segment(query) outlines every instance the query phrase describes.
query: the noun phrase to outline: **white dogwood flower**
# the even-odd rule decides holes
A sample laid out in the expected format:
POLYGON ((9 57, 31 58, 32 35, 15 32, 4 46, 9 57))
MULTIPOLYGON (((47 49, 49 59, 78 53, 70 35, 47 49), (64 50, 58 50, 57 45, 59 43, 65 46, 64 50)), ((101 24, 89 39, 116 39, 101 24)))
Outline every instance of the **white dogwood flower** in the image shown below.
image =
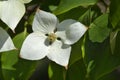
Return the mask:
POLYGON ((25 12, 25 7, 24 3, 28 3, 33 0, 3 0, 5 1, 0 1, 0 19, 5 23, 14 31, 14 30, 18 23, 21 19, 23 16, 25 12))
POLYGON ((15 49, 14 45, 11 38, 10 37, 5 30, 3 30, 0 26, 0 52, 8 51, 11 50, 15 49))
POLYGON ((65 20, 63 22, 59 23, 56 16, 55 15, 48 12, 42 11, 43 10, 38 10, 36 13, 33 23, 32 27, 33 29, 33 33, 32 33, 27 37, 22 46, 20 54, 21 58, 22 58, 30 60, 38 60, 44 58, 46 56, 51 60, 57 63, 58 64, 63 66, 67 66, 69 61, 71 49, 71 45, 78 41, 83 35, 86 32, 87 28, 82 24, 81 23, 71 19, 65 20))

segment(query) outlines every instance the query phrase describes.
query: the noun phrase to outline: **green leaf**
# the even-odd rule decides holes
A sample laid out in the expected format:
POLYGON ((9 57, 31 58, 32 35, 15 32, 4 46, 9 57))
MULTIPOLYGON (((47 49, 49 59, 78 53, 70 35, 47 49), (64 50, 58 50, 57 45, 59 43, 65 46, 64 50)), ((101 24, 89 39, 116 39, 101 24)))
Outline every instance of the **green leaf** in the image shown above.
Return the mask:
POLYGON ((14 42, 17 49, 18 50, 15 50, 3 53, 2 56, 2 67, 5 69, 14 69, 12 66, 16 63, 17 63, 19 55, 19 51, 22 44, 24 40, 27 35, 27 34, 28 33, 24 32, 20 34, 18 34, 18 35, 14 37, 13 42, 14 42), (8 59, 8 57, 9 57, 9 58, 8 59))
POLYGON ((36 67, 36 62, 34 61, 30 61, 19 59, 19 60, 14 66, 15 70, 11 70, 5 69, 2 70, 4 77, 5 80, 28 80, 34 71, 36 67))
POLYGON ((120 0, 111 0, 110 9, 110 16, 109 17, 113 27, 116 28, 114 27, 119 27, 117 25, 120 21, 120 4, 119 6, 120 0))
POLYGON ((102 42, 109 36, 110 30, 107 26, 108 24, 108 14, 104 14, 102 15, 95 20, 94 19, 93 23, 90 24, 89 35, 90 40, 93 42, 102 42))
POLYGON ((99 8, 95 5, 93 6, 88 8, 86 12, 81 16, 79 17, 79 21, 83 23, 87 26, 89 26, 91 23, 92 22, 99 16, 101 15, 101 12, 99 8))
POLYGON ((19 49, 11 51, 3 53, 2 56, 2 68, 3 68, 2 72, 5 80, 28 80, 32 73, 35 69, 36 65, 36 61, 29 61, 19 58, 19 52, 22 44, 24 40, 27 35, 27 34, 28 33, 25 32, 21 33, 16 36, 15 37, 13 40, 13 41, 15 44, 15 46, 19 49))
POLYGON ((69 62, 69 67, 77 61, 81 59, 82 57, 82 52, 81 47, 83 39, 82 39, 76 43, 73 45, 72 44, 72 49, 69 62))
POLYGON ((50 80, 65 80, 66 72, 65 68, 56 64, 57 63, 51 62, 51 64, 49 66, 49 71, 48 69, 49 75, 50 80))
POLYGON ((58 15, 59 20, 62 21, 66 19, 73 19, 78 20, 80 16, 84 14, 87 10, 87 8, 79 7, 72 9, 69 11, 62 14, 58 15), (72 16, 71 17, 71 15, 72 15, 72 16))
MULTIPOLYGON (((120 61, 120 56, 119 58, 120 54, 120 30, 117 34, 116 38, 116 42, 115 46, 114 55, 116 55, 116 59, 117 57, 120 61)), ((118 62, 118 64, 119 64, 119 63, 118 62)))
POLYGON ((89 26, 93 18, 93 15, 95 15, 93 10, 92 12, 90 7, 83 15, 79 17, 79 21, 83 23, 84 25, 89 26))
MULTIPOLYGON (((92 42, 88 39, 86 39, 85 48, 85 60, 86 64, 90 64, 89 63, 91 60, 95 62, 91 65, 95 66, 91 69, 90 74, 92 80, 97 80, 113 71, 114 70, 120 65, 120 48, 119 50, 120 45, 117 41, 117 43, 115 51, 116 51, 113 55, 110 49, 110 47, 109 38, 104 41, 105 42, 99 43, 94 43, 92 42)), ((116 39, 118 41, 119 38, 119 43, 120 41, 120 37, 118 38, 118 35, 116 39)))
POLYGON ((116 69, 115 71, 111 72, 111 73, 104 76, 99 79, 100 80, 119 80, 119 70, 118 73, 116 69))
POLYGON ((49 5, 50 10, 53 11, 58 7, 56 6, 51 5, 50 7, 49 5))
POLYGON ((66 79, 67 78, 66 80, 87 80, 85 79, 86 77, 86 68, 82 59, 80 60, 79 60, 73 64, 72 64, 70 68, 68 68, 67 75, 66 79))
POLYGON ((61 0, 60 4, 59 5, 55 11, 54 12, 56 15, 61 14, 68 11, 69 10, 75 8, 79 6, 85 6, 85 7, 90 5, 94 5, 97 1, 98 0, 61 0))
POLYGON ((2 68, 5 69, 11 70, 15 70, 16 69, 12 66, 16 64, 18 60, 18 55, 19 57, 18 52, 19 51, 12 50, 14 51, 4 52, 2 55, 2 68), (8 57, 9 57, 9 58, 8 59, 8 57))

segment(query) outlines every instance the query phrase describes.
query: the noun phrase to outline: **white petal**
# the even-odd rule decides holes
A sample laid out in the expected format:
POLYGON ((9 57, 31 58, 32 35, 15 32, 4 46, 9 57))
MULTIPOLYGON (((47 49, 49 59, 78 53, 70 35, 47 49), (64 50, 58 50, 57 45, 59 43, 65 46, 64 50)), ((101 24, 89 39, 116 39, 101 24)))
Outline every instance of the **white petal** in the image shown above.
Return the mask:
POLYGON ((35 31, 39 31, 43 33, 50 33, 54 31, 58 22, 57 17, 55 15, 48 12, 43 11, 38 9, 35 16, 33 23, 33 28, 32 26, 34 32, 35 31))
POLYGON ((0 15, 1 15, 2 3, 1 1, 0 4, 0 15))
POLYGON ((23 3, 22 3, 18 0, 7 0, 9 1, 5 1, 1 2, 0 8, 1 6, 0 10, 1 8, 0 12, 0 16, 1 20, 7 24, 12 30, 14 30, 20 20, 23 16, 25 12, 25 7, 23 3))
POLYGON ((45 40, 46 38, 46 36, 40 33, 33 33, 29 35, 25 40, 22 46, 20 54, 20 57, 25 59, 32 60, 38 60, 43 58, 47 55, 49 46, 47 46, 47 44, 45 40))
POLYGON ((56 40, 55 43, 54 41, 50 47, 49 54, 47 56, 50 60, 54 61, 58 64, 63 66, 67 66, 69 61, 71 49, 71 47, 62 43, 61 41, 56 40))
POLYGON ((64 42, 65 44, 69 44, 70 45, 75 43, 76 42, 83 36, 87 29, 88 28, 79 22, 76 22, 72 24, 65 29, 65 31, 59 31, 59 29, 57 33, 56 31, 57 36, 61 38, 64 42))
POLYGON ((11 38, 10 37, 5 30, 3 30, 0 26, 0 52, 7 51, 15 49, 14 45, 11 38))
POLYGON ((57 26, 57 30, 60 31, 64 31, 72 24, 78 21, 72 19, 68 19, 63 21, 57 26))
POLYGON ((32 1, 33 0, 19 0, 23 3, 28 3, 32 1))

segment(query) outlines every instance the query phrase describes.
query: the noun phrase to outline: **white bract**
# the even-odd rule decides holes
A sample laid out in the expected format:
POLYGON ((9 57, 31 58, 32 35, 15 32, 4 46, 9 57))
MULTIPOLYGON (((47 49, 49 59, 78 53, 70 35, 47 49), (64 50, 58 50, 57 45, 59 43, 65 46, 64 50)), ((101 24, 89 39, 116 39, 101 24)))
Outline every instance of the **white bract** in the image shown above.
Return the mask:
POLYGON ((5 30, 3 30, 0 26, 0 52, 7 51, 15 49, 14 45, 11 38, 10 37, 5 30))
POLYGON ((22 46, 20 54, 21 58, 27 59, 30 60, 38 60, 44 58, 46 56, 51 60, 57 63, 58 64, 63 66, 67 66, 68 64, 71 50, 71 46, 69 45, 73 44, 79 40, 83 35, 86 32, 87 28, 82 24, 81 23, 71 19, 65 20, 63 22, 59 23, 56 16, 53 14, 40 10, 38 10, 35 15, 32 28, 33 28, 33 33, 32 33, 27 37, 22 46))
POLYGON ((25 12, 25 7, 24 3, 28 3, 33 0, 6 0, 4 1, 0 1, 0 19, 5 23, 14 31, 14 30, 18 23, 21 19, 23 16, 25 12))

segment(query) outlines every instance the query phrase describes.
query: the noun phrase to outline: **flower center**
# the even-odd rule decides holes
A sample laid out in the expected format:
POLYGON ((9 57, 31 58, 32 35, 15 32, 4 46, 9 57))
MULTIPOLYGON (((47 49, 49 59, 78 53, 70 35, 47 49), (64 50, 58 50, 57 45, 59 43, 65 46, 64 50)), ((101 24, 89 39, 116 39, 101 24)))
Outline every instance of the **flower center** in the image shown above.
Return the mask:
POLYGON ((57 38, 56 34, 52 33, 48 34, 48 39, 52 44, 57 38))

